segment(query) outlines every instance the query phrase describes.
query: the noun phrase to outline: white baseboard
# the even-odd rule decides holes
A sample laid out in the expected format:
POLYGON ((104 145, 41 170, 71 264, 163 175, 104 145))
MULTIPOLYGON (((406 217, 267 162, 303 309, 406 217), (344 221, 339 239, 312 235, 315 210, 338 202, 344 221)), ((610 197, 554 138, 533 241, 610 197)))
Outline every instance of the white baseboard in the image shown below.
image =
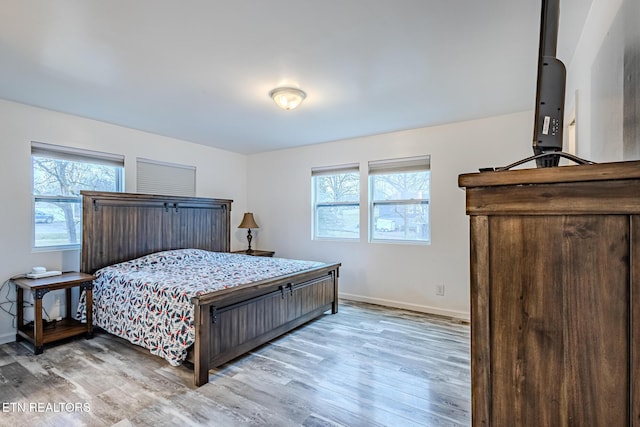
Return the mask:
POLYGON ((436 307, 409 303, 379 298, 375 298, 352 294, 339 292, 339 298, 385 306, 404 309, 419 312, 449 317, 465 321, 470 321, 470 313, 461 311, 445 309, 436 307))
POLYGON ((8 343, 13 342, 15 341, 16 333, 14 332, 12 333, 0 335, 0 345, 8 343))

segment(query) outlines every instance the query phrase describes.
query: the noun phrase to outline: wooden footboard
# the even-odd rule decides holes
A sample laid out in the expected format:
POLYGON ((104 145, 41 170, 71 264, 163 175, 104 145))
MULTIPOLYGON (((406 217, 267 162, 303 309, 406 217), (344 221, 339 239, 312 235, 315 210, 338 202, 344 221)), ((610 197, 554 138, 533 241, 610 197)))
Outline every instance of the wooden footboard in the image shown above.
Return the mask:
POLYGON ((193 299, 195 309, 196 339, 191 357, 194 368, 194 381, 196 386, 200 386, 208 382, 210 369, 217 367, 319 316, 329 310, 335 314, 338 310, 338 276, 340 264, 331 264, 307 271, 236 288, 204 295, 193 299))

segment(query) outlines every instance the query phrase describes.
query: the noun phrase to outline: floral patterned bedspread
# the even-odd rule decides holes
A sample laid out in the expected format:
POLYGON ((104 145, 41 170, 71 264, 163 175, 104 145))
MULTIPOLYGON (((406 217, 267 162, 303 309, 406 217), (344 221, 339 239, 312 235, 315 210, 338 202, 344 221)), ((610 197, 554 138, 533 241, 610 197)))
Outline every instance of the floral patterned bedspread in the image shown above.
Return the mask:
MULTIPOLYGON (((155 253, 136 259, 106 267, 97 271, 93 291, 93 323, 107 331, 148 349, 153 354, 163 357, 176 367, 186 358, 187 350, 195 341, 195 330, 193 316, 194 308, 190 298, 201 294, 301 271, 323 265, 319 262, 250 256, 239 254, 212 252, 196 249, 183 249, 155 253)), ((78 307, 78 315, 85 321, 86 307, 83 298, 78 307)))

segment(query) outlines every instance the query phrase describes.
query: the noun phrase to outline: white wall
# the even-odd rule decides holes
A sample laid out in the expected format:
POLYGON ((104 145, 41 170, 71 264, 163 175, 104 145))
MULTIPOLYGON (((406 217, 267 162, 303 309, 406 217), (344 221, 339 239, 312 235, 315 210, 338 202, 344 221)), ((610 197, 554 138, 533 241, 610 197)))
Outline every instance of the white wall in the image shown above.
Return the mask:
MULTIPOLYGON (((625 74, 625 62, 634 56, 640 55, 640 9, 638 0, 593 0, 587 19, 573 57, 567 67, 567 106, 566 110, 567 118, 575 112, 578 156, 598 162, 638 159, 638 155, 625 155, 623 126, 625 120, 634 120, 639 127, 637 116, 624 118, 624 86, 629 83, 625 74)), ((636 78, 640 72, 636 69, 636 78)), ((627 75, 629 65, 627 61, 627 75)), ((640 84, 635 82, 636 87, 640 84)))
MULTIPOLYGON (((0 278, 2 282, 15 275, 27 272, 35 265, 42 265, 52 270, 77 270, 79 266, 79 251, 33 252, 31 240, 32 215, 30 142, 35 141, 121 154, 125 156, 125 171, 126 191, 135 192, 135 158, 142 157, 162 161, 193 165, 197 168, 197 196, 233 199, 232 224, 238 224, 246 207, 246 156, 117 126, 6 101, 0 100, 0 192, 4 206, 0 211, 0 222, 2 241, 0 248, 0 278)), ((0 343, 14 341, 15 331, 10 316, 0 310, 0 343)), ((232 249, 240 249, 244 243, 243 236, 232 233, 232 249)), ((10 287, 5 287, 0 294, 0 302, 7 301, 7 289, 10 299, 15 299, 15 291, 10 287)), ((55 300, 52 292, 43 299, 46 308, 55 300)), ((15 315, 15 304, 11 310, 15 315)))
POLYGON ((486 119, 340 141, 248 156, 248 193, 249 207, 261 228, 256 231, 255 248, 275 250, 277 256, 325 261, 338 261, 343 264, 340 275, 340 295, 346 298, 469 319, 469 228, 465 210, 465 194, 457 185, 458 174, 477 171, 481 167, 502 166, 531 155, 531 137, 533 129, 533 112, 527 112, 486 119), (367 243, 367 161, 431 154, 432 175, 431 180, 431 244, 427 246, 402 244, 367 243), (336 241, 315 241, 311 239, 311 167, 359 162, 361 173, 361 222, 364 226, 360 240, 356 242, 336 241), (445 284, 445 297, 435 296, 437 284, 445 284))

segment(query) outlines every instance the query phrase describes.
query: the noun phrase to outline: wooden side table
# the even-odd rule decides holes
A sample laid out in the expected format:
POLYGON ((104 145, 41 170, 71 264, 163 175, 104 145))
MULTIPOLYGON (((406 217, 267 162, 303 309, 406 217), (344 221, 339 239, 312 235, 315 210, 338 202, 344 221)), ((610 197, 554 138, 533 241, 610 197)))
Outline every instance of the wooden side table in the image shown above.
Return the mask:
POLYGON ((272 257, 275 253, 275 251, 260 250, 253 250, 250 252, 245 251, 247 250, 243 250, 239 251, 234 251, 230 253, 232 253, 243 254, 253 256, 272 257))
POLYGON ((87 340, 93 337, 92 313, 92 298, 93 280, 97 279, 94 275, 76 272, 67 272, 60 275, 37 279, 21 278, 12 280, 16 286, 17 304, 17 328, 16 341, 27 340, 33 344, 35 354, 42 353, 45 344, 77 335, 86 334, 87 340), (42 297, 50 291, 65 289, 66 295, 66 317, 55 323, 54 327, 45 329, 42 314, 42 297), (86 291, 86 324, 74 319, 71 314, 71 290, 74 286, 86 291), (34 301, 34 317, 33 328, 24 324, 24 290, 31 291, 34 301))

